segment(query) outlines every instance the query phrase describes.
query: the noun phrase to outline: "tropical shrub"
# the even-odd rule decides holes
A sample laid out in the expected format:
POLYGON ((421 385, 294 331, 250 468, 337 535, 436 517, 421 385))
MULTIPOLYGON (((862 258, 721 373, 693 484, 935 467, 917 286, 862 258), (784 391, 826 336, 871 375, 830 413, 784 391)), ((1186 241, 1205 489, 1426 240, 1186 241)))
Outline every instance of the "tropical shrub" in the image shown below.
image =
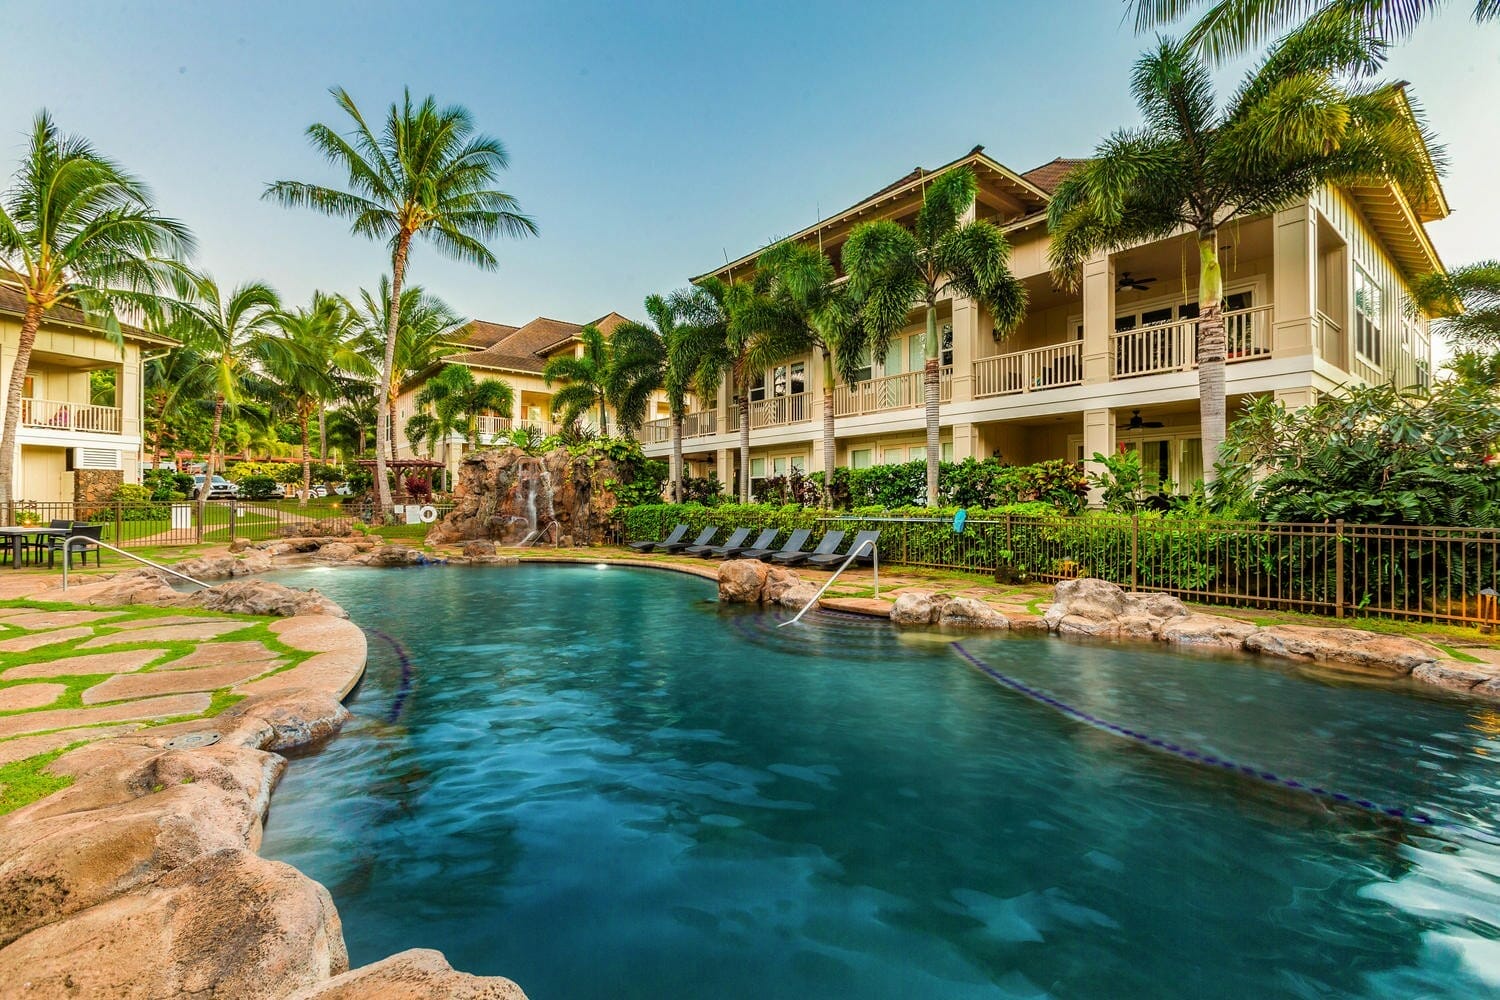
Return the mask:
MULTIPOLYGON (((156 502, 153 490, 143 485, 125 483, 114 490, 110 498, 110 504, 118 505, 120 519, 126 521, 145 521, 158 520, 167 521, 170 517, 170 508, 168 504, 156 502)), ((115 519, 116 513, 115 506, 112 506, 95 514, 91 521, 110 521, 115 519)))
MULTIPOLYGON (((968 508, 994 508, 1012 504, 1039 501, 1048 503, 1055 512, 1077 513, 1083 508, 1090 484, 1077 465, 1059 459, 1028 466, 1011 466, 993 458, 981 460, 969 458, 957 463, 942 463, 939 468, 939 494, 943 505, 968 508)), ((857 469, 837 468, 834 475, 834 504, 839 508, 916 506, 923 503, 926 486, 926 464, 922 459, 906 463, 857 469)), ((821 475, 815 473, 813 478, 821 485, 821 475)))
POLYGON ((245 499, 256 500, 270 499, 277 495, 277 483, 272 477, 261 475, 243 476, 238 482, 240 489, 239 496, 245 499))

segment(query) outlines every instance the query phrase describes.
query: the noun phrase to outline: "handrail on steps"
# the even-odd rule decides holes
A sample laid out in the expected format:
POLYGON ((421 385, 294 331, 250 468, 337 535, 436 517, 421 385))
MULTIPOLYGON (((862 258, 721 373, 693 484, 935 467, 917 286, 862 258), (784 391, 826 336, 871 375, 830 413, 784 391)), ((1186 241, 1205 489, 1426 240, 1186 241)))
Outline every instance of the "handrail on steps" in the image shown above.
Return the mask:
POLYGON ((98 546, 136 561, 203 588, 210 589, 212 585, 191 577, 158 563, 99 540, 80 535, 72 535, 65 539, 62 547, 63 563, 62 588, 65 592, 69 586, 68 577, 72 544, 76 541, 82 542, 89 546, 98 546))
POLYGON ((825 583, 808 603, 789 621, 778 624, 778 628, 796 624, 812 606, 816 605, 823 595, 843 571, 847 568, 866 546, 870 548, 873 559, 874 597, 878 598, 879 583, 878 578, 878 545, 876 539, 866 539, 849 552, 844 562, 825 583))

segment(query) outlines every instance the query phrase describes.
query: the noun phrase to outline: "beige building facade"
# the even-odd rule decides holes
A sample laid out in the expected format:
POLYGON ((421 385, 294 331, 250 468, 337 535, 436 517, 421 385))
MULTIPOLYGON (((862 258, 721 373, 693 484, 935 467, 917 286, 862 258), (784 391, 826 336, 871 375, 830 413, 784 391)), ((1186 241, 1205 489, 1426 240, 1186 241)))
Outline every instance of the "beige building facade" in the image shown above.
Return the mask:
MULTIPOLYGON (((453 435, 430 452, 425 441, 410 441, 405 432, 407 422, 418 412, 416 398, 425 382, 445 364, 457 364, 470 368, 476 380, 497 379, 509 384, 515 396, 510 417, 491 412, 478 417, 479 447, 493 446, 519 426, 533 427, 548 435, 561 429, 551 409, 555 387, 547 385, 542 373, 548 360, 558 356, 581 355, 583 326, 594 325, 607 337, 626 319, 613 311, 584 325, 542 317, 517 326, 474 320, 454 329, 451 342, 458 352, 444 358, 439 365, 411 380, 397 397, 395 439, 399 458, 437 458, 454 476, 469 445, 460 435, 453 435)), ((660 416, 666 413, 664 402, 660 404, 660 416)))
MULTIPOLYGON (((143 367, 149 356, 172 348, 175 343, 129 326, 122 327, 123 343, 117 343, 75 310, 57 307, 46 315, 38 332, 22 392, 21 415, 17 436, 15 498, 19 501, 51 502, 101 499, 121 482, 139 483, 143 427, 143 367)), ((8 388, 19 345, 24 296, 17 287, 0 283, 0 393, 8 388)))
MULTIPOLYGON (((1058 458, 1081 462, 1123 448, 1139 450, 1152 486, 1186 492, 1202 475, 1196 360, 1198 254, 1193 233, 1090 259, 1077 290, 1057 286, 1048 268, 1045 214, 1051 192, 1075 161, 1059 160, 1020 174, 976 150, 932 172, 921 168, 848 209, 791 238, 820 244, 842 274, 839 251, 855 224, 886 217, 909 225, 920 205, 923 185, 941 171, 970 166, 980 181, 974 216, 1002 226, 1013 246, 1012 272, 1026 284, 1030 305, 1021 327, 1003 339, 982 307, 963 297, 947 297, 938 307, 942 338, 941 440, 944 460, 995 457, 1016 465, 1058 458)), ((1419 205, 1392 187, 1320 190, 1311 198, 1270 215, 1237 220, 1220 230, 1228 347, 1226 386, 1231 416, 1247 398, 1269 394, 1295 408, 1348 384, 1423 385, 1431 376, 1431 348, 1426 319, 1409 309, 1411 278, 1442 267, 1424 226, 1448 213, 1436 180, 1419 205)), ((922 315, 917 312, 884 359, 870 359, 860 381, 838 385, 833 399, 838 464, 855 468, 924 458, 922 315)), ((822 357, 813 353, 763 371, 750 393, 750 480, 822 468, 822 357)), ((738 412, 727 390, 686 420, 684 450, 690 475, 714 473, 729 490, 738 476, 738 412)), ((652 458, 670 454, 670 421, 649 422, 642 437, 652 458)), ((710 273, 731 281, 753 272, 755 254, 710 273)))

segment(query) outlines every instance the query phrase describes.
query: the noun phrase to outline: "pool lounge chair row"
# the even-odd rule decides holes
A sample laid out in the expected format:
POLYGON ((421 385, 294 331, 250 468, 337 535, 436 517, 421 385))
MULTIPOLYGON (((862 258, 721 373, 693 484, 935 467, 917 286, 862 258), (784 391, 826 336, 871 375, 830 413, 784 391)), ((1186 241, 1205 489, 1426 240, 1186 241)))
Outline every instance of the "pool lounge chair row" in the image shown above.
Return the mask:
POLYGON ((842 563, 852 551, 861 550, 857 560, 862 564, 868 564, 874 560, 874 548, 879 538, 879 531, 870 530, 858 532, 849 548, 841 553, 837 551, 847 533, 839 530, 828 531, 812 550, 805 548, 812 529, 794 529, 781 547, 775 547, 774 542, 779 533, 777 529, 764 529, 751 544, 744 544, 752 529, 736 528, 722 544, 711 544, 718 528, 705 528, 693 541, 684 541, 689 527, 681 522, 663 540, 631 542, 630 547, 640 552, 692 555, 704 558, 737 559, 754 559, 786 565, 807 565, 821 567, 832 567, 842 563))

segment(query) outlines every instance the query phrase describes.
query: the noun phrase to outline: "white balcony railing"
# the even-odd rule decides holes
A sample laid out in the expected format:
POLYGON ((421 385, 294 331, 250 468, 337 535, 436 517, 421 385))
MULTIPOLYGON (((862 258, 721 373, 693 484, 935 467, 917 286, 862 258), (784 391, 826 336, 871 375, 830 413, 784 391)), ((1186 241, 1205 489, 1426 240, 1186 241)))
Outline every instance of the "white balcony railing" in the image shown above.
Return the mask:
MULTIPOLYGON (((837 386, 834 397, 835 417, 854 416, 887 411, 921 407, 925 405, 923 389, 923 371, 918 370, 837 386)), ((952 366, 940 368, 939 399, 943 402, 950 401, 952 396, 952 366)))
MULTIPOLYGON (((685 414, 683 419, 682 436, 684 440, 712 435, 717 432, 717 411, 708 410, 685 414)), ((656 419, 646 422, 642 430, 642 442, 646 444, 671 442, 671 417, 656 419)))
POLYGON ((484 442, 496 437, 508 434, 513 425, 512 419, 493 415, 480 415, 475 418, 479 437, 484 442))
MULTIPOLYGON (((1113 378, 1120 379, 1191 369, 1196 366, 1199 319, 1190 319, 1111 334, 1111 352, 1113 360, 1113 378)), ((1271 357, 1270 304, 1223 313, 1226 341, 1226 361, 1230 363, 1271 357)))
MULTIPOLYGON (((810 393, 805 392, 791 395, 774 396, 759 400, 752 400, 749 404, 749 417, 751 430, 802 422, 810 419, 810 393)), ((739 410, 736 405, 729 413, 728 430, 736 432, 739 428, 739 410)))
POLYGON ((121 434, 121 408, 23 397, 21 401, 21 426, 42 429, 112 434, 121 434))
POLYGON ((980 359, 974 363, 974 391, 976 399, 1028 392, 1078 384, 1082 383, 1082 342, 1075 341, 1067 344, 1055 345, 980 359))

